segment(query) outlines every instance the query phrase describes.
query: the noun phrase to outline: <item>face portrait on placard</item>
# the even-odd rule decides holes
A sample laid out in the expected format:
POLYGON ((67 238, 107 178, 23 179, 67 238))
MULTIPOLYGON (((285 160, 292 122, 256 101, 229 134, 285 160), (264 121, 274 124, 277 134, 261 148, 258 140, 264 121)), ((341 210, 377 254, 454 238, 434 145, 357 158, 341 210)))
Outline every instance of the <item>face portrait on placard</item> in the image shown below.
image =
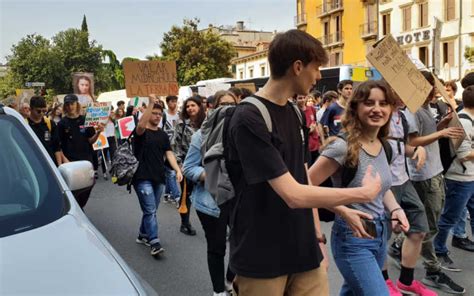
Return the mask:
POLYGON ((79 97, 79 102, 82 106, 86 106, 94 101, 94 77, 93 73, 73 73, 73 87, 74 93, 79 97))

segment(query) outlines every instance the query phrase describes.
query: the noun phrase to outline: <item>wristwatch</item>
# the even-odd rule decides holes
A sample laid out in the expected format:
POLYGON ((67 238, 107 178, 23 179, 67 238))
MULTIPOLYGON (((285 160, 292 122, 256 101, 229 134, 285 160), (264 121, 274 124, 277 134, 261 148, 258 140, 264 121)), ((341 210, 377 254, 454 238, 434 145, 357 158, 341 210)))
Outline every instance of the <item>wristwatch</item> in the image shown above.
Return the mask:
POLYGON ((323 232, 322 236, 317 237, 318 242, 321 243, 326 244, 327 242, 327 240, 325 235, 323 232))

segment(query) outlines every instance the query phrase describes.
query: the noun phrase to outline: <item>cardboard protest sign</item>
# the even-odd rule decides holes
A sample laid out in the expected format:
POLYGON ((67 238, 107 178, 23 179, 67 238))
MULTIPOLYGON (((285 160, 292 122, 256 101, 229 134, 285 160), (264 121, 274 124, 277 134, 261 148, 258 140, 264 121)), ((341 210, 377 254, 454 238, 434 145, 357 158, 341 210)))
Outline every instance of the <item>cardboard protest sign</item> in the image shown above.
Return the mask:
POLYGON ((125 117, 118 120, 118 124, 120 137, 122 139, 127 139, 132 133, 135 128, 135 122, 133 116, 127 116, 129 117, 125 117))
POLYGON ((98 138, 94 144, 93 142, 93 149, 95 150, 99 150, 107 148, 109 148, 109 144, 104 132, 101 132, 98 138))
POLYGON ((383 77, 399 96, 412 113, 415 113, 419 107, 423 105, 432 87, 416 67, 402 50, 398 44, 392 36, 388 35, 374 45, 374 48, 367 54, 367 58, 374 67, 381 73, 383 77))
POLYGON ((106 124, 110 115, 111 106, 111 102, 98 102, 88 106, 86 109, 85 122, 85 126, 88 127, 93 127, 97 126, 102 123, 102 124, 106 124))
MULTIPOLYGON (((463 128, 462 124, 460 120, 456 111, 456 107, 452 101, 450 99, 446 91, 444 86, 435 75, 433 75, 435 82, 435 86, 439 92, 444 98, 447 103, 448 101, 448 103, 453 111, 453 117, 450 122, 449 121, 448 127, 459 127, 463 128)), ((464 129, 464 137, 459 139, 450 139, 450 142, 452 146, 453 151, 456 151, 462 143, 463 140, 466 136, 466 132, 464 129)))
POLYGON ((148 104, 149 100, 149 98, 147 97, 136 97, 131 99, 130 98, 129 105, 136 107, 140 107, 144 104, 142 103, 148 104))
POLYGON ((175 61, 125 61, 123 65, 125 80, 126 93, 128 98, 139 97, 146 97, 150 94, 155 94, 159 96, 178 95, 179 87, 177 82, 176 65, 175 61))
POLYGON ((256 91, 256 87, 254 83, 237 83, 233 86, 239 88, 244 88, 249 90, 253 93, 257 92, 256 91))
POLYGON ((199 87, 198 89, 198 93, 199 95, 207 97, 215 95, 216 92, 219 91, 224 90, 228 90, 231 86, 230 84, 226 83, 210 83, 203 87, 199 87))

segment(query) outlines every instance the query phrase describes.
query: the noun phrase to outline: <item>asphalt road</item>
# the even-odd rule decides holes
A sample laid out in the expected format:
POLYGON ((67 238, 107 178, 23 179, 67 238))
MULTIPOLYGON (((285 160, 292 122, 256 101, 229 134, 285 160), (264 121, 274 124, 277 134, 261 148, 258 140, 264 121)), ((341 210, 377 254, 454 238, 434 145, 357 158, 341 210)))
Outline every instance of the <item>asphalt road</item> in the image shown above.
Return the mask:
MULTIPOLYGON (((124 187, 119 187, 99 178, 98 182, 94 188, 91 197, 85 209, 87 216, 109 241, 128 264, 157 291, 160 296, 207 296, 212 295, 212 287, 207 269, 206 252, 206 244, 203 231, 194 209, 192 209, 191 222, 197 231, 197 235, 193 237, 187 236, 179 232, 180 218, 175 207, 170 204, 161 203, 158 211, 159 227, 159 234, 165 251, 161 259, 156 260, 149 253, 149 248, 135 243, 141 216, 141 212, 135 193, 129 194, 124 187)), ((464 271, 460 273, 447 272, 454 280, 463 285, 467 291, 466 295, 474 295, 474 254, 452 248, 452 258, 464 271)), ((342 279, 331 257, 331 264, 329 272, 331 295, 337 295, 342 284, 342 279)), ((394 263, 389 260, 389 272, 392 279, 397 279, 399 272, 394 263)), ((414 274, 417 279, 421 279, 425 275, 420 261, 414 274)), ((324 232, 330 237, 330 224, 323 223, 324 232)), ((449 295, 440 292, 439 295, 449 295)))

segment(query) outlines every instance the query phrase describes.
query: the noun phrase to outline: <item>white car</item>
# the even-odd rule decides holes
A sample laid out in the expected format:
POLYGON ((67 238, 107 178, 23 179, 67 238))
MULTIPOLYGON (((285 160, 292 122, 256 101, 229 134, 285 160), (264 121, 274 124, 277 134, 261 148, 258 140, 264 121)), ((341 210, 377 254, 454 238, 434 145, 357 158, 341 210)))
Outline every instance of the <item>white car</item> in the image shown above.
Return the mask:
POLYGON ((87 218, 74 199, 71 190, 79 190, 93 185, 94 177, 91 163, 86 161, 68 163, 56 168, 40 141, 18 113, 12 109, 0 106, 0 295, 156 295, 155 291, 132 270, 87 218))

